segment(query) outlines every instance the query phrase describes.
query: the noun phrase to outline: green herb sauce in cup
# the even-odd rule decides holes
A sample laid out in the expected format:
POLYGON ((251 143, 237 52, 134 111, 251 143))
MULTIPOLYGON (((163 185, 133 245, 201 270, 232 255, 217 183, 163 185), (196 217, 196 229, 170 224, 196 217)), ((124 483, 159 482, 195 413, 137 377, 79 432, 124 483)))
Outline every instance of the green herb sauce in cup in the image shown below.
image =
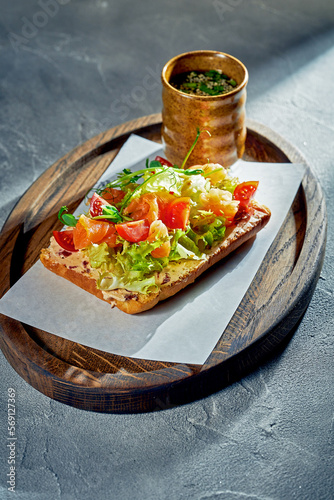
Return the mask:
POLYGON ((209 70, 207 71, 190 71, 176 75, 170 82, 172 86, 181 91, 188 94, 204 96, 212 96, 225 94, 233 90, 237 85, 236 81, 225 74, 220 70, 209 70))

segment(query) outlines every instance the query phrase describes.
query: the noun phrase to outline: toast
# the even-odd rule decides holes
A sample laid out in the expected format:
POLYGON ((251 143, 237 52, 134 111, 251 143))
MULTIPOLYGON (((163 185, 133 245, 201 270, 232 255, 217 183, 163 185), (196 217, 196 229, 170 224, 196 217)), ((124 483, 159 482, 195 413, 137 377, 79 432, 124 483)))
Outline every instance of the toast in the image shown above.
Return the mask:
POLYGON ((160 301, 167 299, 195 281, 197 277, 255 235, 268 223, 271 214, 269 209, 253 200, 258 185, 257 181, 239 183, 238 179, 230 178, 225 168, 217 164, 196 165, 186 170, 173 165, 160 156, 153 161, 146 163, 146 168, 135 172, 125 169, 116 180, 95 191, 89 201, 89 211, 78 218, 67 213, 67 207, 62 207, 57 217, 69 228, 62 231, 53 231, 50 246, 41 251, 40 260, 46 268, 126 313, 135 314, 151 309, 160 301))
POLYGON ((235 250, 245 242, 253 237, 266 225, 270 218, 270 210, 266 207, 253 202, 253 212, 249 217, 245 218, 235 225, 229 228, 223 241, 214 247, 200 260, 185 260, 170 264, 161 271, 156 273, 156 278, 159 284, 159 290, 146 294, 129 291, 125 289, 118 289, 110 291, 104 291, 97 288, 98 272, 90 266, 86 256, 82 251, 74 253, 68 252, 58 245, 52 236, 50 247, 41 251, 40 259, 45 267, 54 273, 66 279, 90 293, 128 314, 136 314, 152 308, 160 301, 164 300, 174 295, 194 281, 209 268, 235 250))

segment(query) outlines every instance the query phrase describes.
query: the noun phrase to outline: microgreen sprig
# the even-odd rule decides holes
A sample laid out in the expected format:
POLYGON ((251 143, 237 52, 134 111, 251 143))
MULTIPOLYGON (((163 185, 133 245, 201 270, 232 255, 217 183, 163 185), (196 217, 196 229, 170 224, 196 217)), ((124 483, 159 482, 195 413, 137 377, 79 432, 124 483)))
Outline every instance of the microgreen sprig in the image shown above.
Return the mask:
POLYGON ((202 169, 186 170, 184 171, 180 169, 177 170, 181 172, 185 175, 189 176, 194 175, 198 175, 203 174, 204 171, 202 169))
MULTIPOLYGON (((181 169, 185 169, 185 165, 190 155, 195 147, 200 135, 203 131, 198 128, 197 129, 197 134, 194 142, 190 148, 186 156, 183 161, 182 166, 181 164, 181 169)), ((203 130, 206 132, 211 136, 210 132, 207 130, 203 130)))
POLYGON ((146 164, 146 168, 152 169, 153 170, 157 168, 161 168, 162 166, 162 165, 159 161, 155 160, 154 160, 150 162, 149 162, 147 158, 146 164))
MULTIPOLYGON (((160 166, 158 172, 155 172, 149 177, 141 184, 137 186, 135 190, 132 192, 126 193, 128 194, 124 197, 123 202, 121 208, 121 212, 122 212, 124 208, 128 205, 131 199, 139 195, 142 190, 147 183, 152 180, 152 178, 156 177, 163 173, 167 170, 173 170, 171 171, 175 170, 169 167, 164 167, 160 166)), ((158 161, 159 165, 161 165, 158 161)))
POLYGON ((58 213, 58 218, 63 224, 67 226, 74 227, 76 226, 78 220, 75 216, 71 214, 65 213, 63 212, 68 212, 68 208, 66 206, 62 206, 58 213))
POLYGON ((203 174, 203 177, 207 177, 213 174, 214 173, 219 172, 223 170, 223 167, 219 167, 219 168, 213 170, 209 172, 203 174))
POLYGON ((105 220, 109 220, 114 223, 118 223, 123 222, 123 218, 118 210, 115 206, 108 205, 104 205, 102 208, 102 215, 98 216, 92 217, 93 219, 98 220, 102 219, 105 220))
POLYGON ((135 183, 146 174, 147 174, 147 168, 146 168, 133 172, 132 173, 130 169, 125 169, 124 168, 123 173, 119 174, 117 179, 107 184, 101 189, 101 193, 108 188, 121 188, 119 189, 125 188, 128 184, 133 183, 135 183))

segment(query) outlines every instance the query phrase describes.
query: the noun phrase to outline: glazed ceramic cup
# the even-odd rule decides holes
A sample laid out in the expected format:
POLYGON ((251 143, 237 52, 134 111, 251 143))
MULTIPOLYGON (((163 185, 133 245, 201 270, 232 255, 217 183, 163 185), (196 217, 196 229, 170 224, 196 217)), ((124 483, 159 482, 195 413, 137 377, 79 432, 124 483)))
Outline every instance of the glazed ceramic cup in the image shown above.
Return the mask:
POLYGON ((188 52, 177 56, 167 62, 162 71, 162 98, 163 102, 162 117, 162 140, 165 156, 174 164, 180 166, 196 137, 197 129, 210 131, 211 137, 208 133, 202 132, 196 146, 190 156, 186 166, 211 162, 220 164, 227 168, 243 155, 246 136, 245 115, 246 87, 248 80, 248 73, 246 67, 238 60, 230 55, 221 52, 204 50, 202 51, 188 52), (237 85, 231 92, 216 96, 200 96, 183 93, 172 86, 169 81, 176 75, 193 70, 206 71, 211 69, 220 70, 236 81, 237 85))

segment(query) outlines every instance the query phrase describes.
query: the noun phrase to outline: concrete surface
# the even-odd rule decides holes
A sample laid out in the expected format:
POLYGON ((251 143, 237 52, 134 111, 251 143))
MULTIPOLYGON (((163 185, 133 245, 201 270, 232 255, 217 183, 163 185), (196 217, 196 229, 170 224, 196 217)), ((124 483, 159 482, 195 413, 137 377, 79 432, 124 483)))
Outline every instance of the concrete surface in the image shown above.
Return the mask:
POLYGON ((159 499, 238 500, 333 499, 333 322, 334 106, 334 3, 329 1, 197 0, 142 0, 0 0, 0 226, 23 193, 41 173, 63 154, 97 133, 127 120, 161 111, 159 75, 163 64, 174 55, 188 50, 213 49, 233 54, 246 64, 250 74, 247 108, 248 116, 269 126, 299 148, 311 165, 324 190, 329 216, 327 253, 319 282, 309 307, 290 342, 267 362, 237 383, 201 401, 157 413, 134 415, 107 415, 90 413, 62 405, 37 392, 20 378, 1 354, 1 499, 14 498, 22 500, 159 499), (9 388, 15 388, 17 436, 15 493, 8 491, 7 403, 9 388))

